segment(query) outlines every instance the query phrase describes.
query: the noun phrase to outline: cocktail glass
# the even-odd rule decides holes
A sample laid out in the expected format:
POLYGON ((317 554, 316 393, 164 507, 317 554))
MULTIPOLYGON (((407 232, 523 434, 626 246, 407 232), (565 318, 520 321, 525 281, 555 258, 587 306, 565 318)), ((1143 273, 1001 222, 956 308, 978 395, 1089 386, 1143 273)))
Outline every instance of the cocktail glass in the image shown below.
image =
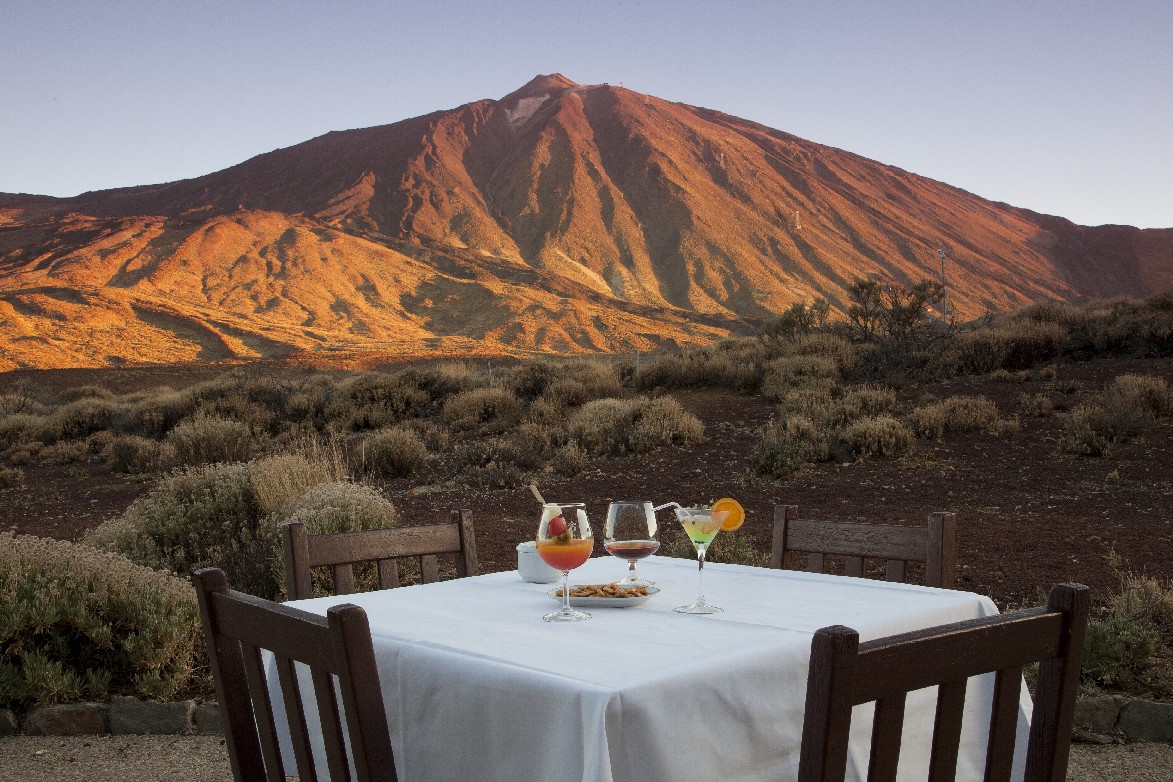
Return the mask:
POLYGON ((706 549, 720 530, 728 511, 713 512, 711 508, 687 508, 679 507, 674 510, 678 520, 696 549, 698 557, 698 598, 693 604, 673 608, 678 612, 693 614, 704 614, 721 613, 723 609, 707 603, 704 595, 703 582, 703 570, 706 549))
POLYGON ((655 585, 637 574, 637 562, 655 553, 659 547, 657 520, 651 502, 643 501, 616 501, 609 505, 605 530, 604 547, 609 553, 628 562, 629 570, 627 577, 616 583, 620 588, 655 585))
POLYGON ((568 579, 569 571, 580 566, 590 557, 593 550, 594 542, 584 503, 559 504, 555 503, 544 503, 535 545, 539 556, 550 566, 562 572, 563 607, 558 611, 547 614, 542 618, 546 621, 583 621, 591 618, 590 614, 570 607, 568 579))

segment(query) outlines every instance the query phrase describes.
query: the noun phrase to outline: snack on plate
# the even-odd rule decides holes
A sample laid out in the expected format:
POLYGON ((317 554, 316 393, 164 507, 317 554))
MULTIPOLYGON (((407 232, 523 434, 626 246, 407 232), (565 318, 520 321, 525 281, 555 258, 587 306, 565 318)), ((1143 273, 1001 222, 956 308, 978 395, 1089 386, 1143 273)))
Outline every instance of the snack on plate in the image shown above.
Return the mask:
MULTIPOLYGON (((584 585, 575 586, 570 589, 570 596, 577 598, 617 598, 640 597, 648 596, 649 592, 645 586, 639 586, 628 588, 621 587, 614 583, 608 584, 584 585)), ((564 592, 560 588, 555 591, 555 596, 562 597, 564 592)))

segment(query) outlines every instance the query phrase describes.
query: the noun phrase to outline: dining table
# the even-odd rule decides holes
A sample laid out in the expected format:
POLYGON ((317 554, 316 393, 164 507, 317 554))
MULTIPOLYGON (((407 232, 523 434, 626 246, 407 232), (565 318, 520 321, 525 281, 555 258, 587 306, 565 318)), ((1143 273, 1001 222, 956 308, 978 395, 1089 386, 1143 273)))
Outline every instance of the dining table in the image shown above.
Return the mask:
MULTIPOLYGON (((697 597, 697 561, 655 555, 639 563, 639 575, 656 583, 657 594, 621 607, 590 607, 591 620, 572 623, 545 622, 542 615, 558 607, 553 584, 528 583, 511 571, 364 593, 292 601, 287 604, 322 616, 331 605, 353 602, 368 614, 381 687, 399 779, 408 782, 471 780, 510 782, 755 782, 797 779, 812 634, 821 627, 838 624, 857 629, 861 641, 998 613, 991 599, 974 593, 875 580, 710 562, 705 564, 705 596, 724 612, 693 616, 672 611, 697 597)), ((936 688, 928 688, 909 695, 898 777, 924 780, 928 768, 936 688)), ((982 779, 992 675, 969 682, 957 780, 982 779)), ((864 780, 870 750, 872 705, 854 709, 847 778, 864 780)), ((592 558, 571 573, 571 585, 614 582, 626 575, 626 563, 607 556, 592 558)), ((1031 702, 1026 686, 1022 687, 1015 778, 1021 778, 1031 702)), ((292 759, 287 728, 278 724, 284 755, 292 759)))

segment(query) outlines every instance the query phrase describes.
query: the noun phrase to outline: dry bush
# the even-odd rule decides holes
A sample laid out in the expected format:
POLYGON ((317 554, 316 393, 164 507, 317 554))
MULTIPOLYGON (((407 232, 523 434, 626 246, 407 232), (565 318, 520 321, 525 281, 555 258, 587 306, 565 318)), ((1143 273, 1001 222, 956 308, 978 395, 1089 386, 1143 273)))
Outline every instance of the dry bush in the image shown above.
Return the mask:
POLYGON ((1167 416, 1173 409, 1173 397, 1166 381, 1161 377, 1127 374, 1119 376, 1105 389, 1104 397, 1122 405, 1134 405, 1145 409, 1157 416, 1167 416))
POLYGON ((15 446, 22 447, 32 443, 40 444, 45 432, 50 425, 48 416, 25 413, 13 413, 0 418, 0 448, 7 449, 15 446))
POLYGON ((222 462, 243 462, 250 458, 254 450, 251 427, 246 423, 230 419, 198 414, 179 423, 167 434, 166 443, 174 448, 176 461, 181 465, 192 465, 222 462))
MULTIPOLYGON (((1111 596, 1103 614, 1089 622, 1083 661, 1083 678, 1096 684, 1148 696, 1173 694, 1173 606, 1173 584, 1142 575, 1119 573, 1121 584, 1119 592, 1111 596)), ((1113 564, 1119 572, 1117 560, 1113 564)))
POLYGON ((785 347, 787 355, 819 356, 833 361, 841 378, 848 377, 859 362, 859 351, 855 345, 839 336, 825 333, 815 333, 799 336, 785 347))
POLYGON ((67 402, 71 402, 83 399, 97 399, 110 400, 114 398, 114 393, 110 390, 102 386, 89 384, 63 390, 58 395, 61 400, 67 402))
POLYGON ((570 442, 556 449, 551 461, 551 466, 555 473, 567 477, 573 477, 582 473, 590 460, 587 454, 576 442, 570 442))
POLYGON ((522 410, 521 403, 512 392, 499 388, 485 387, 462 392, 449 398, 443 407, 442 418, 454 432, 475 432, 479 434, 499 434, 508 430, 520 421, 522 410))
POLYGON ((86 459, 88 454, 88 450, 85 441, 72 440, 54 443, 46 446, 39 451, 38 458, 41 463, 59 465, 78 463, 86 459))
POLYGON ((193 413, 198 402, 192 394, 168 389, 161 389, 144 397, 127 401, 118 419, 115 429, 120 433, 135 434, 156 439, 162 438, 179 422, 193 413))
POLYGON ((690 349, 658 356, 641 366, 634 379, 637 388, 644 389, 708 386, 747 392, 755 390, 760 386, 763 375, 763 363, 770 349, 756 339, 734 339, 724 341, 716 346, 690 349))
POLYGON ((16 488, 24 485, 25 479, 25 474, 23 470, 15 467, 10 468, 0 465, 0 491, 16 488))
POLYGON ((749 457, 748 464, 751 471, 758 475, 775 478, 785 477, 806 463, 826 461, 831 458, 831 445, 827 429, 815 424, 803 415, 791 414, 778 421, 772 421, 762 430, 760 438, 749 457))
POLYGON ((192 419, 199 418, 219 419, 235 421, 246 425, 254 439, 276 432, 280 409, 268 407, 263 403, 250 400, 245 393, 237 393, 202 401, 198 405, 192 419))
POLYGON ((265 525, 246 464, 217 464, 180 470, 162 479, 153 490, 133 502, 121 517, 104 523, 86 537, 85 542, 100 548, 122 554, 137 564, 170 571, 184 577, 200 567, 213 566, 223 569, 234 588, 269 599, 277 595, 271 564, 277 553, 273 531, 265 525))
POLYGON ((131 475, 140 475, 164 471, 175 463, 175 455, 172 447, 155 440, 135 435, 118 435, 109 439, 102 452, 104 462, 113 472, 131 475))
POLYGON ((0 660, 0 706, 8 708, 82 700, 105 700, 114 694, 154 699, 173 699, 193 686, 202 651, 202 632, 194 593, 186 579, 135 565, 122 557, 70 542, 0 533, 0 635, 5 653, 0 660))
POLYGON ((415 432, 430 454, 443 453, 448 450, 451 437, 449 430, 444 426, 427 419, 413 419, 402 425, 415 432))
POLYGON ((703 426, 699 419, 687 412, 672 397, 661 397, 654 399, 639 397, 631 400, 601 399, 588 402, 570 418, 566 428, 570 435, 588 454, 599 455, 642 453, 669 445, 692 445, 703 441, 703 426))
POLYGON ((896 457, 904 455, 910 451, 915 441, 915 436, 912 430, 901 422, 889 416, 859 418, 848 424, 839 432, 839 436, 850 449, 853 456, 861 461, 877 457, 896 457))
POLYGON ((839 366, 834 358, 823 355, 793 355, 773 359, 765 365, 765 371, 761 386, 761 394, 775 400, 780 400, 786 397, 793 389, 806 387, 821 388, 831 388, 841 377, 839 366))
POLYGON ((527 485, 529 479, 526 471, 519 463, 526 460, 512 441, 506 438, 498 437, 473 440, 462 444, 456 451, 456 479, 467 485, 483 489, 514 488, 527 485))
MULTIPOLYGON (((374 487, 346 482, 315 485, 289 505, 285 512, 268 520, 275 533, 283 523, 302 522, 309 534, 333 533, 393 527, 399 524, 399 514, 393 505, 374 487)), ((364 591, 377 587, 377 573, 371 563, 355 567, 355 585, 357 590, 364 591)), ((329 568, 314 568, 311 575, 315 595, 327 595, 333 593, 333 579, 329 568)), ((280 556, 273 558, 273 579, 278 586, 282 597, 287 596, 284 589, 285 579, 284 564, 280 556)))
POLYGON ((47 442, 80 439, 98 431, 110 429, 121 413, 121 406, 113 401, 88 396, 58 408, 51 413, 42 437, 47 442))
POLYGON ((537 360, 533 360, 519 364, 507 372, 503 381, 504 386, 510 389, 519 399, 531 402, 542 396, 553 382, 558 378, 560 373, 556 370, 552 362, 537 360))
POLYGON ((291 505, 309 490, 319 485, 345 482, 347 475, 346 462, 344 456, 336 444, 309 440, 301 443, 292 451, 275 455, 250 463, 248 472, 252 491, 262 516, 285 513, 291 505))
POLYGON ((968 396, 961 395, 950 397, 940 401, 914 408, 909 415, 909 419, 917 435, 921 437, 939 439, 946 432, 970 432, 974 431, 995 432, 999 419, 998 410, 994 402, 984 397, 968 396))
POLYGON ((420 437, 413 429, 403 426, 397 426, 379 430, 361 441, 359 458, 360 470, 363 475, 378 478, 389 478, 406 476, 423 467, 428 461, 428 450, 420 437))
POLYGON ((417 383, 424 376, 419 372, 406 371, 396 375, 381 373, 363 373, 344 380, 336 389, 327 411, 332 426, 345 431, 355 431, 380 428, 392 425, 427 410, 432 400, 431 394, 417 383))
POLYGON ((1062 438, 1063 449, 1072 454, 1090 456, 1109 456, 1117 443, 1129 441, 1141 435, 1152 427, 1157 415, 1168 415, 1171 409, 1171 397, 1166 382, 1160 378, 1136 375, 1124 375, 1117 378, 1096 398, 1078 406, 1064 424, 1062 438))
POLYGON ((1055 407, 1051 396, 1045 393, 1029 394, 1023 393, 1018 398, 1016 409, 1019 415, 1031 417, 1050 417, 1054 412, 1055 407))
POLYGON ((0 419, 14 414, 43 415, 48 412, 48 408, 43 404, 29 396, 19 393, 12 393, 8 394, 0 394, 0 419))

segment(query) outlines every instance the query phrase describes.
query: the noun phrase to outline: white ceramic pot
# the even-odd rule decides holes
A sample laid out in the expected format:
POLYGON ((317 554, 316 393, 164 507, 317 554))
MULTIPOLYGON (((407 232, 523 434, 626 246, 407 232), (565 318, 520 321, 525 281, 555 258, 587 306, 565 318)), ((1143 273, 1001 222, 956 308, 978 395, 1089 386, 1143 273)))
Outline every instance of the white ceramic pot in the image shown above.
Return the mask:
POLYGON ((517 546, 518 558, 518 572, 522 580, 533 583, 554 583, 561 579, 561 572, 545 563, 538 554, 535 541, 523 541, 517 546))

